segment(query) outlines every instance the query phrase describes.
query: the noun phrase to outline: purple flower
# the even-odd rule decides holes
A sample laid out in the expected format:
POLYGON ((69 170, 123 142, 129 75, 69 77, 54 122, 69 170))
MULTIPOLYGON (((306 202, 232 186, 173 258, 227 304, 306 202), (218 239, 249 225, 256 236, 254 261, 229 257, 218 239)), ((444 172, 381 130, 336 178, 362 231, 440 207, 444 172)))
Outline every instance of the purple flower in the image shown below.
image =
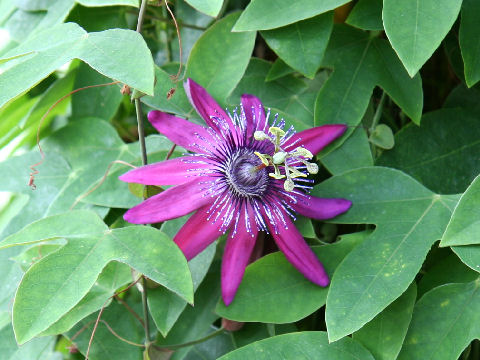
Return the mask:
POLYGON ((232 302, 252 253, 259 231, 269 232, 290 263, 312 282, 321 286, 328 286, 329 279, 321 263, 306 243, 292 221, 295 213, 319 220, 329 219, 348 210, 352 204, 349 200, 317 198, 307 194, 313 182, 305 177, 318 171, 318 166, 310 161, 311 157, 345 132, 346 125, 326 125, 295 133, 292 127, 284 131, 284 121, 275 116, 273 122, 269 124, 270 110, 266 115, 259 99, 251 95, 242 95, 240 109, 227 114, 203 88, 189 78, 185 84, 186 92, 193 106, 206 122, 208 127, 203 127, 160 111, 150 111, 148 117, 153 126, 173 142, 193 153, 181 157, 141 167, 128 172, 119 178, 124 181, 150 185, 175 185, 134 207, 125 213, 124 218, 128 222, 141 224, 161 222, 196 211, 179 231, 174 240, 188 260, 192 259, 223 233, 229 231, 222 263, 221 279, 223 301, 227 306, 232 302))

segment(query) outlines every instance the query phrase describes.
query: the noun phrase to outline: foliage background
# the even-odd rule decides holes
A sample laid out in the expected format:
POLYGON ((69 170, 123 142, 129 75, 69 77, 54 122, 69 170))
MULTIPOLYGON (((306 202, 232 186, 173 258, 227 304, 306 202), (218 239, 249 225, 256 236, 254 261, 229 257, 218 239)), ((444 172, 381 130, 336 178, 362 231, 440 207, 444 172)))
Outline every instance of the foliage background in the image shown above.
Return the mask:
MULTIPOLYGON (((480 123, 479 2, 475 0, 322 0, 184 0, 170 1, 181 36, 181 52, 175 26, 163 2, 149 1, 141 34, 135 33, 139 4, 137 0, 0 0, 0 209, 0 356, 4 359, 84 359, 97 314, 106 305, 92 343, 89 359, 243 359, 247 358, 410 359, 479 359, 480 183, 480 123), (134 195, 143 192, 116 180, 128 168, 115 160, 141 165, 135 105, 119 92, 123 83, 145 95, 140 98, 143 113, 155 108, 202 123, 186 98, 181 79, 189 77, 203 85, 225 107, 234 108, 244 92, 254 94, 298 131, 328 123, 348 123, 348 133, 316 157, 323 169, 317 177, 314 195, 349 198, 354 204, 350 211, 326 223, 301 219, 296 223, 333 278, 329 288, 319 288, 307 281, 275 250, 249 266, 234 302, 227 308, 220 302, 219 268, 224 238, 189 263, 170 240, 187 218, 168 221, 156 227, 132 226, 121 219, 124 211, 142 200, 134 195), (145 332, 137 314, 142 314, 142 299, 136 286, 112 298, 141 274, 149 276, 148 305, 153 345, 144 350, 145 332), (46 157, 35 179, 36 191, 28 186, 30 167, 41 159, 36 144, 37 128, 46 157), (119 84, 83 90, 64 99, 41 122, 41 118, 54 103, 74 89, 113 81, 119 84), (222 318, 246 323, 237 332, 219 331, 222 318), (171 344, 183 344, 205 337, 201 342, 173 349, 171 344), (182 62, 180 81, 172 78, 182 62), (173 88, 177 90, 169 100, 166 94, 173 88), (69 354, 68 345, 79 351, 69 354), (117 336, 140 345, 130 345, 117 336)), ((173 145, 146 123, 148 162, 162 161, 173 145)), ((172 156, 183 154, 178 147, 172 156)))

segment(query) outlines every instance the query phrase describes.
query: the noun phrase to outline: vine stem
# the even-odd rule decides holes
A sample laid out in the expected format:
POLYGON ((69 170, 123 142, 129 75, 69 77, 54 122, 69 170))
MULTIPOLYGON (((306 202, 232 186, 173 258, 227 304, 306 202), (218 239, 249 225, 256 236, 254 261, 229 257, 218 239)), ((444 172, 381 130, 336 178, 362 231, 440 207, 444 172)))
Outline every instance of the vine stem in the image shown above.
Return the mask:
POLYGON ((184 343, 180 344, 164 345, 160 346, 156 345, 152 345, 158 350, 173 350, 198 344, 206 341, 223 333, 226 330, 222 327, 215 331, 199 339, 184 343))
MULTIPOLYGON (((138 133, 142 158, 142 164, 145 165, 148 163, 145 142, 145 138, 143 121, 143 117, 141 107, 140 99, 136 98, 135 101, 136 116, 137 116, 138 133)), ((147 300, 147 287, 146 278, 142 275, 142 289, 141 293, 144 321, 145 344, 148 348, 150 341, 149 316, 147 300)), ((142 0, 140 7, 138 18, 136 32, 141 33, 144 18, 147 4, 147 0, 142 0)))
POLYGON ((377 107, 374 115, 372 121, 369 131, 371 133, 374 131, 380 119, 381 115, 383 111, 384 103, 385 103, 386 95, 385 91, 383 91, 379 103, 377 107))

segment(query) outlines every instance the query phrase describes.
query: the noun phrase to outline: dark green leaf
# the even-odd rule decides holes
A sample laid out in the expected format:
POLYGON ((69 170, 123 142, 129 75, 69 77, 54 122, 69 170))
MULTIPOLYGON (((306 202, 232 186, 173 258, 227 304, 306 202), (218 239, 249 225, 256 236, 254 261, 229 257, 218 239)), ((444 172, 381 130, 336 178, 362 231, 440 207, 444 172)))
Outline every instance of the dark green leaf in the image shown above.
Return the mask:
POLYGON ((348 137, 342 145, 329 153, 321 157, 322 164, 333 174, 338 174, 353 169, 362 167, 373 166, 373 160, 366 132, 362 127, 357 127, 349 138, 348 137))
POLYGON ((276 336, 250 344, 225 355, 218 360, 234 360, 255 359, 259 360, 268 359, 296 360, 301 358, 306 359, 325 359, 348 360, 374 360, 373 356, 364 348, 349 337, 333 343, 329 343, 326 332, 299 332, 276 336))
MULTIPOLYGON (((395 54, 387 42, 377 38, 369 38, 367 33, 345 26, 335 26, 331 39, 324 58, 323 66, 335 69, 318 94, 315 106, 315 126, 331 123, 340 123, 355 126, 359 124, 369 104, 373 89, 377 85, 383 88, 388 95, 392 98, 413 121, 419 123, 423 104, 423 98, 420 77, 410 78, 395 54)), ((354 128, 350 128, 347 133, 352 133, 354 128)), ((336 146, 341 145, 340 141, 337 141, 336 146)), ((330 146, 326 153, 334 147, 330 146)), ((348 136, 343 136, 343 142, 348 136)))
POLYGON ((416 287, 413 283, 406 292, 362 328, 353 334, 353 338, 367 348, 374 356, 376 360, 383 360, 396 359, 404 341, 412 316, 413 309, 416 298, 416 287))
POLYGON ((241 31, 266 30, 281 27, 302 20, 309 18, 334 9, 348 2, 347 0, 326 0, 320 1, 300 0, 295 1, 283 0, 252 0, 234 26, 233 31, 241 31))
POLYGON ((479 289, 480 281, 478 280, 463 284, 449 284, 437 287, 423 296, 415 306, 411 324, 403 347, 398 359, 402 360, 413 359, 434 359, 442 360, 457 359, 463 350, 472 340, 480 337, 479 316, 480 294, 479 289))
POLYGON ((448 32, 458 16, 462 2, 462 0, 406 0, 402 1, 392 0, 384 0, 383 13, 383 20, 386 33, 393 47, 402 61, 409 74, 413 77, 434 52, 448 32))
POLYGON ((315 187, 312 194, 321 197, 337 197, 350 199, 353 204, 349 211, 334 220, 338 223, 352 223, 377 224, 376 230, 365 241, 350 252, 337 269, 332 279, 327 299, 326 320, 330 340, 335 341, 357 330, 371 320, 404 292, 415 278, 432 244, 441 237, 458 198, 454 196, 441 196, 433 193, 408 176, 399 171, 386 168, 372 167, 354 170, 331 178, 315 187))
MULTIPOLYGON (((220 301, 215 310, 220 316, 237 321, 254 321, 272 323, 285 323, 297 321, 307 316, 325 304, 328 288, 321 288, 306 279, 287 261, 282 253, 277 252, 263 257, 247 267, 244 277, 233 302, 227 307, 220 301)), ((364 240, 368 233, 359 233, 342 236, 343 240, 331 245, 312 247, 326 268, 330 276, 342 260, 352 249, 364 240)))
POLYGON ((480 43, 478 40, 480 36, 480 31, 477 25, 477 20, 480 13, 480 3, 474 0, 464 0, 462 5, 461 20, 459 39, 464 64, 465 79, 468 86, 471 87, 480 80, 480 66, 479 62, 480 52, 480 43))
POLYGON ((461 260, 461 261, 475 271, 480 272, 480 245, 467 245, 463 246, 452 247, 452 249, 457 255, 461 260))
POLYGON ((265 78, 266 82, 278 79, 286 75, 290 74, 294 72, 294 70, 285 63, 282 59, 278 58, 277 58, 271 67, 265 78))
POLYGON ((353 8, 345 22, 348 24, 364 30, 383 30, 382 13, 382 6, 383 8, 382 0, 359 0, 353 8))
POLYGON ((211 95, 220 102, 224 102, 227 97, 232 91, 241 79, 247 67, 253 48, 255 40, 255 32, 243 33, 232 33, 231 30, 240 13, 234 13, 224 18, 205 31, 193 47, 188 60, 185 78, 191 78, 206 88, 211 95))
POLYGON ((430 189, 439 193, 456 193, 464 191, 480 171, 480 162, 475 154, 480 152, 478 118, 460 109, 443 109, 426 114, 423 118, 421 127, 411 125, 405 127, 396 134, 395 141, 396 145, 394 149, 383 153, 378 160, 378 164, 397 168, 403 170, 417 179, 430 189))
POLYGON ((313 79, 319 67, 329 40, 333 25, 333 13, 328 13, 323 15, 318 16, 283 27, 278 29, 262 32, 262 36, 265 40, 271 49, 275 51, 277 55, 291 67, 308 77, 313 79))
POLYGON ((473 281, 480 275, 468 267, 463 263, 460 260, 455 254, 450 254, 428 269, 426 273, 418 284, 418 293, 417 297, 420 298, 427 292, 438 286, 451 283, 465 283, 473 281))

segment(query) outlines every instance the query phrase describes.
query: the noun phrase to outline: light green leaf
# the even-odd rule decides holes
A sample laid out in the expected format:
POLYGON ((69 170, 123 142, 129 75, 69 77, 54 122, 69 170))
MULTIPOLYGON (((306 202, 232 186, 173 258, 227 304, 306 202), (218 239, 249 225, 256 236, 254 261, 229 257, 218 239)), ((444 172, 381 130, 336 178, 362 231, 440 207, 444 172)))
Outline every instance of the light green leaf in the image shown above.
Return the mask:
POLYGON ((268 31, 263 31, 262 36, 273 51, 287 64, 307 77, 313 79, 319 67, 329 40, 333 25, 333 13, 327 13, 277 29, 268 31))
MULTIPOLYGON (((109 121, 115 114, 122 100, 122 95, 120 92, 121 84, 93 88, 73 94, 71 98, 72 108, 71 118, 78 119, 85 117, 97 117, 109 121)), ((74 88, 76 89, 88 86, 110 83, 111 80, 91 68, 85 63, 80 63, 76 70, 76 74, 74 88)))
POLYGON ((199 11, 210 16, 215 17, 217 16, 221 9, 223 4, 223 0, 186 0, 186 2, 199 11))
POLYGON ((457 359, 465 347, 474 339, 480 339, 480 307, 480 279, 464 284, 449 284, 437 287, 423 296, 415 306, 411 324, 403 347, 398 358, 399 360, 416 359, 434 359, 442 360, 457 359))
POLYGON ((122 5, 129 6, 138 7, 139 3, 139 0, 75 0, 76 2, 85 6, 94 7, 107 6, 122 5))
POLYGON ((354 170, 331 178, 315 187, 312 194, 321 197, 337 197, 350 199, 353 204, 349 211, 334 219, 336 223, 376 224, 376 229, 370 237, 348 254, 333 276, 327 298, 326 319, 330 340, 335 341, 357 330, 371 320, 404 292, 415 278, 432 244, 441 237, 459 196, 441 196, 433 193, 400 171, 386 168, 372 167, 354 170))
POLYGON ((476 21, 480 12, 480 4, 474 0, 464 0, 462 5, 460 31, 459 32, 459 39, 464 65, 464 69, 466 84, 470 87, 477 83, 480 79, 480 65, 479 61, 480 51, 480 44, 478 40, 480 33, 476 21))
POLYGON ((309 18, 334 9, 348 2, 348 0, 326 0, 320 1, 300 0, 295 1, 283 0, 252 0, 243 12, 234 27, 233 31, 242 31, 265 30, 281 27, 302 20, 309 18))
POLYGON ((464 264, 465 264, 475 271, 480 272, 480 245, 466 245, 464 246, 456 246, 451 248, 456 254, 464 264))
POLYGON ((68 213, 49 217, 31 225, 6 240, 8 245, 34 243, 41 239, 63 237, 70 239, 68 243, 58 251, 51 254, 32 266, 25 274, 17 291, 13 308, 13 321, 16 338, 21 345, 48 328, 75 306, 90 290, 104 267, 113 260, 126 263, 153 280, 163 285, 189 302, 193 302, 193 289, 187 264, 183 255, 176 245, 164 234, 150 227, 134 226, 111 230, 106 225, 102 226, 95 214, 84 211, 74 211, 68 213), (76 237, 80 227, 98 230, 95 234, 85 233, 76 237), (54 224, 64 224, 59 227, 54 224))
POLYGON ((387 149, 385 150, 392 149, 394 146, 395 142, 393 133, 391 129, 388 125, 384 124, 378 124, 370 135, 369 140, 372 144, 382 149, 387 149))
POLYGON ((305 359, 325 359, 348 360, 374 360, 373 356, 362 346, 358 343, 350 338, 346 338, 334 343, 329 343, 326 332, 297 332, 276 336, 263 340, 255 342, 222 356, 219 360, 232 360, 255 359, 259 360, 274 359, 290 360, 305 359))
POLYGON ((440 246, 468 245, 475 244, 480 244, 480 210, 478 205, 480 204, 480 176, 477 176, 461 197, 455 209, 441 241, 440 246))
POLYGON ((2 360, 12 360, 51 359, 56 341, 56 337, 46 337, 34 339, 26 344, 18 346, 15 340, 14 333, 10 324, 0 329, 0 347, 2 360))
POLYGON ((362 127, 358 127, 353 132, 351 136, 347 138, 343 144, 329 153, 325 155, 320 158, 323 165, 333 174, 339 174, 349 170, 362 167, 373 166, 373 160, 366 132, 362 127))
MULTIPOLYGON (((162 287, 159 287, 148 291, 148 303, 151 314, 156 326, 165 338, 172 328, 187 305, 187 302, 183 300, 171 292, 162 287)), ((206 275, 214 258, 216 250, 216 243, 213 243, 193 259, 188 262, 189 269, 192 275, 193 286, 195 292, 206 275)))
MULTIPOLYGON (((335 26, 323 62, 323 67, 334 68, 333 73, 326 82, 318 94, 315 106, 315 126, 332 123, 341 123, 353 126, 346 131, 348 135, 353 132, 353 127, 359 124, 368 106, 374 88, 377 84, 391 97, 414 122, 419 123, 423 104, 423 99, 420 76, 411 79, 387 42, 378 38, 369 38, 365 32, 341 25, 343 26, 335 26)), ((349 136, 347 135, 325 150, 324 155, 339 145, 349 136)))
POLYGON ((396 146, 391 150, 384 152, 376 162, 380 165, 398 168, 414 177, 431 190, 440 193, 456 193, 463 192, 480 172, 480 163, 476 155, 480 150, 478 118, 467 111, 457 108, 443 109, 426 114, 422 119, 422 127, 412 125, 406 126, 396 134, 395 139, 396 146), (451 176, 452 172, 456 176, 451 176))
POLYGON ((40 32, 3 56, 0 62, 12 59, 10 66, 0 76, 0 81, 9 86, 4 86, 0 98, 0 107, 15 97, 28 90, 55 70, 74 58, 79 58, 104 75, 119 81, 148 94, 153 95, 154 72, 153 61, 149 50, 140 34, 131 30, 113 29, 95 33, 86 33, 79 25, 72 23, 58 25, 40 32), (135 56, 135 62, 131 61, 130 57, 133 52, 135 56), (24 55, 16 60, 19 55, 24 55))
POLYGON ((382 6, 383 8, 382 0, 359 0, 349 14, 345 22, 350 25, 364 30, 383 30, 382 13, 382 6))
POLYGON ((130 267, 125 264, 117 262, 111 262, 104 268, 93 286, 77 305, 69 311, 50 327, 41 333, 42 336, 60 334, 68 331, 81 320, 92 313, 99 310, 103 307, 109 305, 110 299, 118 288, 132 281, 132 276, 130 267))
POLYGON ((403 295, 396 300, 361 329, 353 334, 353 339, 357 341, 367 348, 377 360, 385 360, 396 359, 404 341, 412 316, 413 309, 416 298, 416 287, 413 283, 403 295))
POLYGON ((191 78, 206 88, 209 93, 216 99, 221 102, 225 100, 241 79, 246 69, 251 56, 255 40, 255 33, 232 33, 231 30, 234 23, 237 19, 240 13, 233 13, 219 21, 209 28, 198 40, 192 49, 186 67, 186 71, 185 78, 191 78))
MULTIPOLYGON (((233 302, 227 308, 221 300, 217 305, 216 311, 220 316, 237 321, 276 323, 287 323, 297 321, 309 315, 325 304, 328 288, 322 288, 310 282, 290 264, 282 253, 278 252, 263 257, 247 267, 246 271, 233 302)), ((368 232, 342 236, 342 241, 331 245, 317 246, 312 248, 330 275, 347 254, 356 246, 364 240, 368 232)))
POLYGON ((406 0, 402 1, 392 0, 383 0, 383 21, 386 33, 393 47, 410 75, 413 77, 434 52, 448 32, 457 18, 462 4, 462 0, 406 0))

